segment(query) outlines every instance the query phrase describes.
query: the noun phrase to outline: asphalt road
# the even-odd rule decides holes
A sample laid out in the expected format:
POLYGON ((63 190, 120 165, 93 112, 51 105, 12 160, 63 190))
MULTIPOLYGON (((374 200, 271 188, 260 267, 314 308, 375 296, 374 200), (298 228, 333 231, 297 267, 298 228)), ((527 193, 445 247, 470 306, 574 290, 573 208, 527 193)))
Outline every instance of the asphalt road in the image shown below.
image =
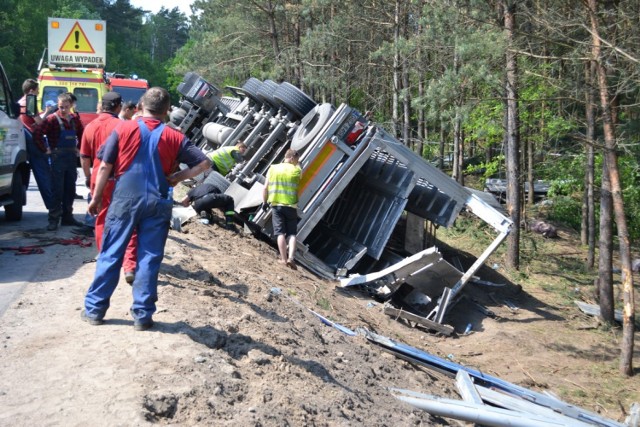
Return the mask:
MULTIPOLYGON (((27 204, 23 209, 23 219, 18 222, 9 222, 5 220, 3 207, 0 216, 0 316, 2 316, 11 303, 32 283, 32 279, 43 269, 51 268, 65 251, 78 250, 79 246, 72 246, 52 245, 43 247, 44 254, 16 255, 16 251, 4 249, 14 247, 36 245, 47 239, 54 238, 70 239, 77 236, 70 231, 75 227, 60 227, 57 231, 51 232, 46 230, 47 222, 47 212, 34 179, 31 175, 27 196, 27 204)), ((77 220, 82 221, 87 208, 86 196, 89 192, 84 185, 84 173, 78 168, 77 194, 82 195, 86 199, 74 201, 74 215, 77 220)))

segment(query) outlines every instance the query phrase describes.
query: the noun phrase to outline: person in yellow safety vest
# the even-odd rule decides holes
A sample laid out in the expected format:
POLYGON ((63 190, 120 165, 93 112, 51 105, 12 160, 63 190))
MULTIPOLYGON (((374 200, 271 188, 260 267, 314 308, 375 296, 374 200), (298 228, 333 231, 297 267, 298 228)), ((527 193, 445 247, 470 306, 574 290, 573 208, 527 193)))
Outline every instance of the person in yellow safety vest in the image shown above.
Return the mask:
POLYGON ((222 147, 212 152, 207 155, 213 163, 212 168, 218 171, 222 176, 226 176, 236 164, 244 161, 242 155, 247 151, 247 147, 243 142, 239 142, 234 146, 228 146, 222 147))
POLYGON ((272 221, 274 233, 277 237, 277 243, 280 255, 280 262, 295 270, 297 269, 294 259, 297 229, 297 213, 298 193, 301 174, 301 169, 299 165, 299 153, 295 150, 288 148, 283 163, 273 165, 269 168, 263 192, 263 209, 267 208, 270 203, 272 207, 272 221))

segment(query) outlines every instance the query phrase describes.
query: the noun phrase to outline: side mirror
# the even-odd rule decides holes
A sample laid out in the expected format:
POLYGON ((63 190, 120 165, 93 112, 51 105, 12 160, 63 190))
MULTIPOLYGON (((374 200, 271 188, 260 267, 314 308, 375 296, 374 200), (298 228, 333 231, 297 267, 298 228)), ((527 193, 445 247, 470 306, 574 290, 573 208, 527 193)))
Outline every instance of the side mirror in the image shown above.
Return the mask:
POLYGON ((34 117, 38 114, 37 101, 37 95, 30 94, 26 96, 26 115, 30 117, 34 117))

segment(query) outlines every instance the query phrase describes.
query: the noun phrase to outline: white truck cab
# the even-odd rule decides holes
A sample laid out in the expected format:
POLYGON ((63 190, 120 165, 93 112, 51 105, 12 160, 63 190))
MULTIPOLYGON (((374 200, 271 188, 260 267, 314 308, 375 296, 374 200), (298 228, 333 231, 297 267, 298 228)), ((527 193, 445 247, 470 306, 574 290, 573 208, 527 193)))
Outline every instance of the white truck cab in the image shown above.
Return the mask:
POLYGON ((23 207, 26 203, 26 192, 29 180, 29 166, 27 160, 27 156, 24 127, 19 119, 20 109, 18 104, 14 100, 4 68, 0 62, 0 206, 4 206, 6 220, 13 221, 21 220, 23 207))

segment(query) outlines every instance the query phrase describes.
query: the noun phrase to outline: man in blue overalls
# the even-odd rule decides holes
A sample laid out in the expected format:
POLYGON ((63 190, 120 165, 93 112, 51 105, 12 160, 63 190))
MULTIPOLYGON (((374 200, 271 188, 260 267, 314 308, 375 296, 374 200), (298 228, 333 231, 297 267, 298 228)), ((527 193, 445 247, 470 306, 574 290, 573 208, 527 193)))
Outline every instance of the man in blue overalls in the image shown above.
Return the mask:
POLYGON ((64 225, 80 226, 84 224, 74 219, 72 214, 76 188, 77 173, 78 141, 82 138, 83 126, 77 115, 71 115, 73 100, 71 93, 63 93, 58 96, 58 109, 55 114, 49 115, 41 124, 34 127, 33 139, 40 151, 51 156, 52 182, 52 190, 51 206, 48 206, 49 213, 47 230, 52 231, 56 230, 60 222, 64 225))
POLYGON ((93 325, 101 325, 110 303, 110 298, 117 285, 126 247, 135 228, 138 233, 138 263, 132 288, 133 302, 130 312, 134 320, 134 330, 148 330, 153 324, 152 316, 156 310, 158 274, 168 233, 173 203, 170 188, 183 180, 194 177, 209 168, 211 164, 204 154, 181 133, 164 125, 170 105, 170 96, 166 90, 156 87, 148 90, 143 97, 144 113, 140 119, 124 122, 118 126, 104 144, 102 154, 97 155, 101 162, 98 171, 93 199, 87 208, 92 215, 98 215, 103 191, 108 178, 113 175, 117 181, 106 217, 102 246, 97 260, 95 276, 85 298, 85 308, 81 314, 82 319, 93 325), (175 166, 183 162, 189 168, 173 173, 175 166))

